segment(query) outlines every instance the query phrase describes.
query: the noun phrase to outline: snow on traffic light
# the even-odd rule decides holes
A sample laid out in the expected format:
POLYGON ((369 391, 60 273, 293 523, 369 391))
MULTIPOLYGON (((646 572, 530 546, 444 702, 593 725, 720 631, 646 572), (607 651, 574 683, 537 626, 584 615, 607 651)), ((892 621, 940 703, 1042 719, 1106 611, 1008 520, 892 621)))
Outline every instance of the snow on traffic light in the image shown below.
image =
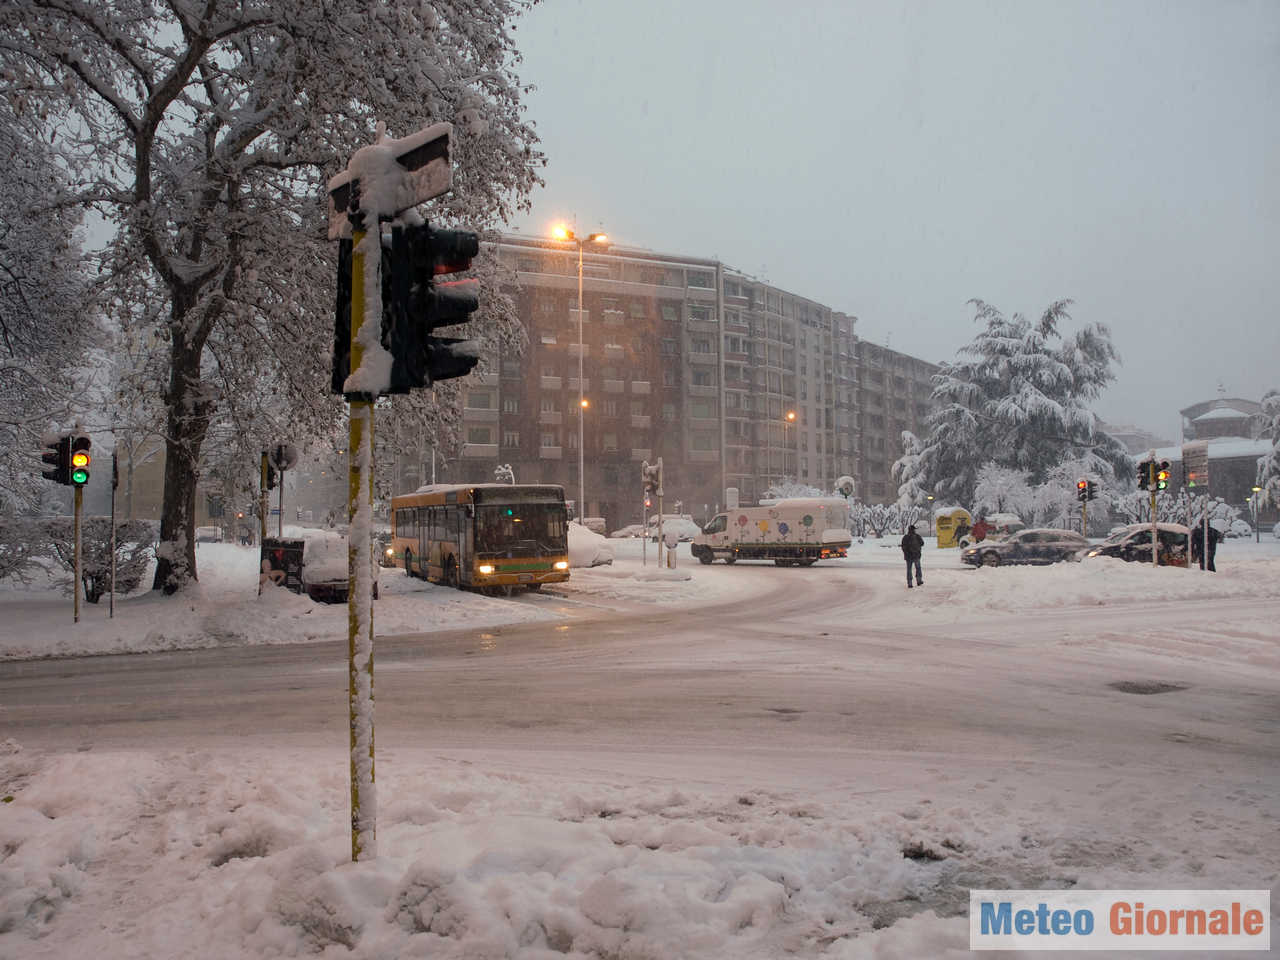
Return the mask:
POLYGON ((41 458, 42 462, 50 467, 42 472, 44 478, 63 485, 69 485, 71 481, 70 476, 70 460, 71 436, 62 436, 52 440, 46 440, 45 449, 41 458))

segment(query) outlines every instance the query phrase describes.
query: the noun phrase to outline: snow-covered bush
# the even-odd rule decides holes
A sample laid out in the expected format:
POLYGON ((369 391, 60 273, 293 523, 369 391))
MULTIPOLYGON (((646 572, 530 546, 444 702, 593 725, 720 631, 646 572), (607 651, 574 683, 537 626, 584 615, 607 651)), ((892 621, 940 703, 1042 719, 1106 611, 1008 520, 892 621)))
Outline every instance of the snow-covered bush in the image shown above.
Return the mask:
MULTIPOLYGON (((150 521, 136 520, 116 523, 116 594, 128 594, 138 589, 154 555, 159 526, 150 521)), ((86 601, 96 604, 110 588, 111 552, 110 548, 111 524, 108 517, 91 517, 83 519, 81 535, 81 577, 86 601)), ((72 518, 58 517, 39 521, 40 532, 56 560, 71 574, 74 569, 74 528, 72 518)), ((70 588, 72 580, 69 576, 60 582, 64 588, 70 588)))

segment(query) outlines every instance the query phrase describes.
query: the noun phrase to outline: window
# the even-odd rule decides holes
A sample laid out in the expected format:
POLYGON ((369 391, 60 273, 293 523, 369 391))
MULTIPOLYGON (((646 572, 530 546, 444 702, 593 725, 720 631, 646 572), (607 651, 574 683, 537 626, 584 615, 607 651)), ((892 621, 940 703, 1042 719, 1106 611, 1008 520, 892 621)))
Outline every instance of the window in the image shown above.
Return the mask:
POLYGON ((558 398, 551 396, 543 396, 540 400, 540 407, 541 411, 551 413, 558 412, 558 398))
POLYGON ((677 306, 665 304, 661 306, 661 313, 664 321, 674 323, 679 321, 679 314, 677 306))
POLYGON ((540 335, 540 340, 543 345, 553 345, 557 344, 557 338, 554 334, 544 333, 540 335))
POLYGON ((645 402, 640 400, 632 400, 630 404, 630 413, 634 416, 644 416, 647 412, 645 402))
POLYGON ((603 436, 602 447, 605 452, 616 452, 618 448, 617 443, 617 433, 605 433, 603 436))
POLYGON ((559 438, 558 431, 541 432, 540 443, 541 448, 555 447, 559 446, 559 438))
POLYGON ((704 322, 714 322, 711 308, 707 306, 697 305, 690 305, 689 310, 689 319, 693 321, 704 322))
POLYGON ((629 309, 630 316, 634 319, 644 319, 647 315, 645 304, 641 302, 630 302, 629 309))
POLYGON ((664 402, 662 406, 662 418, 664 422, 674 422, 676 419, 676 409, 674 403, 664 402))
POLYGON ((713 372, 709 370, 700 369, 693 371, 692 378, 692 384, 700 386, 715 386, 713 372))
POLYGON ((469 427, 467 433, 467 442, 473 444, 487 444, 491 443, 491 428, 487 427, 469 427))
POLYGON ((492 393, 487 390, 474 390, 468 391, 466 407, 474 409, 488 410, 492 408, 493 398, 492 393))
POLYGON ((712 354, 711 340, 704 338, 694 338, 692 341, 692 352, 699 354, 712 354))
POLYGON ((716 439, 713 434, 705 431, 697 431, 692 434, 691 441, 692 449, 700 451, 712 451, 717 449, 716 439))
POLYGON ((502 412, 508 414, 518 414, 520 406, 519 398, 512 396, 510 397, 504 396, 502 402, 502 412))
POLYGON ((687 282, 689 287, 705 289, 714 289, 714 274, 709 272, 689 270, 687 276, 687 282))
POLYGON ((664 356, 674 356, 678 355, 678 346, 677 341, 673 338, 663 338, 661 342, 661 351, 664 356))
POLYGON ((560 376, 559 371, 555 365, 549 364, 544 364, 541 369, 541 377, 555 378, 560 376))
POLYGON ((691 400, 690 405, 690 413, 693 418, 710 419, 716 417, 716 409, 715 400, 708 398, 696 398, 691 400))
POLYGON ((519 432, 511 430, 504 430, 502 437, 502 447, 519 447, 519 432))
POLYGON ((603 415, 607 417, 617 417, 617 401, 613 399, 607 399, 602 402, 603 415))
POLYGON ((522 375, 522 368, 519 360, 511 360, 503 359, 501 362, 501 376, 511 378, 520 378, 522 375))
POLYGON ((663 387, 673 387, 678 385, 678 374, 676 370, 669 368, 663 369, 663 387))

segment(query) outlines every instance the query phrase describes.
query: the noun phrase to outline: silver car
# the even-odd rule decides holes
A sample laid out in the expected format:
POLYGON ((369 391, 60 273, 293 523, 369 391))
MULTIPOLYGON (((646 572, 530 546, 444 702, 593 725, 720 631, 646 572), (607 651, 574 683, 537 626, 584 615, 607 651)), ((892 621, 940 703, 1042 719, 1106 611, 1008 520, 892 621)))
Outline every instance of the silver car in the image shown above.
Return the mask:
POLYGON ((964 550, 960 558, 964 563, 976 566, 993 566, 1005 564, 1033 564, 1044 565, 1064 561, 1080 560, 1089 547, 1087 539, 1080 534, 1070 530, 1051 528, 1032 528, 1019 531, 1003 541, 994 543, 980 542, 964 550))

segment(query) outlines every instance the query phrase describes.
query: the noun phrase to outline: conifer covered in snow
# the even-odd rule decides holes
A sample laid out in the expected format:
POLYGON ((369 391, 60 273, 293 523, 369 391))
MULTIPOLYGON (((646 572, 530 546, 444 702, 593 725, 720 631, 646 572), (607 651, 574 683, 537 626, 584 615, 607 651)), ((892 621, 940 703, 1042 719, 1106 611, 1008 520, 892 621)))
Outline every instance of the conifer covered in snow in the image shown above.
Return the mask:
POLYGON ((900 483, 912 482, 944 499, 971 503, 981 469, 988 464, 1027 473, 1030 484, 1039 484, 1054 466, 1068 459, 1087 462, 1090 475, 1109 479, 1115 469, 1127 469, 1130 459, 1118 441, 1098 429, 1090 405, 1114 376, 1112 366, 1118 359, 1107 328, 1100 324, 1085 325, 1073 336, 1064 336, 1060 328, 1069 317, 1067 300, 1051 303, 1036 323, 1016 314, 1008 318, 991 305, 975 299, 976 318, 984 328, 961 353, 961 359, 943 364, 933 379, 933 411, 928 419, 929 433, 918 451, 894 464, 900 483))
MULTIPOLYGON (((1272 449, 1258 460, 1257 485, 1262 487, 1265 500, 1273 505, 1280 504, 1280 390, 1268 390, 1263 397, 1261 404, 1262 427, 1261 436, 1272 441, 1272 449)), ((1280 529, 1276 532, 1280 535, 1280 529)))
POLYGON ((165 481, 156 587, 176 589, 195 576, 193 538, 195 489, 211 427, 220 441, 242 443, 234 461, 250 471, 263 428, 257 416, 263 410, 295 434, 318 435, 341 421, 342 405, 327 394, 337 251, 326 236, 324 185, 356 149, 372 141, 379 120, 400 137, 439 120, 453 122, 454 189, 424 211, 435 221, 477 229, 493 228, 526 204, 542 161, 533 129, 523 118, 511 22, 531 4, 522 0, 446 0, 350 6, 325 0, 208 0, 198 5, 122 0, 106 5, 85 0, 10 0, 0 7, 0 89, 32 141, 51 136, 83 203, 97 206, 117 229, 105 263, 120 307, 135 322, 145 301, 163 304, 148 368, 164 405, 165 481))

